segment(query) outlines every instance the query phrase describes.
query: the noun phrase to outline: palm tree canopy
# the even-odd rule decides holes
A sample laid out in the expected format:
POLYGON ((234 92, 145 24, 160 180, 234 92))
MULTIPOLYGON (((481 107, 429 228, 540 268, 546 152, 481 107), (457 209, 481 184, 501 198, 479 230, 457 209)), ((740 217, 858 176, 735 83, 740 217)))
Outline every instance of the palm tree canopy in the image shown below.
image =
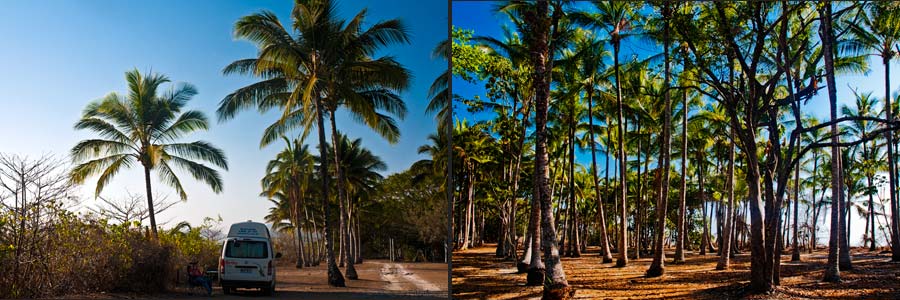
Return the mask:
POLYGON ((306 0, 297 2, 291 15, 292 26, 290 31, 282 25, 273 12, 265 11, 242 17, 235 25, 235 37, 253 42, 259 49, 258 57, 234 61, 223 69, 224 74, 248 74, 259 77, 260 81, 238 89, 221 100, 217 113, 219 121, 231 120, 239 111, 254 108, 262 112, 275 108, 282 109, 282 117, 266 129, 259 146, 266 146, 291 130, 301 127, 305 137, 316 124, 315 100, 323 100, 329 113, 333 113, 339 107, 346 107, 353 120, 366 124, 393 144, 399 140, 399 130, 392 115, 403 119, 407 109, 397 93, 408 88, 412 75, 391 56, 373 58, 374 53, 384 46, 410 42, 406 27, 400 20, 394 19, 377 22, 366 29, 362 27, 368 11, 363 10, 346 22, 338 18, 334 4, 327 0, 306 0))
POLYGON ((99 134, 100 138, 82 140, 69 151, 73 161, 78 164, 71 172, 72 181, 82 183, 92 175, 99 175, 94 195, 98 197, 104 187, 124 168, 131 168, 136 162, 151 170, 155 170, 163 182, 176 189, 182 200, 188 199, 180 180, 175 173, 174 168, 189 172, 193 178, 208 184, 216 194, 222 191, 222 180, 218 171, 199 161, 227 170, 228 166, 224 152, 208 142, 200 141, 186 143, 177 141, 195 131, 209 129, 208 120, 202 112, 194 110, 185 110, 185 105, 197 92, 193 85, 182 83, 163 93, 158 93, 159 86, 170 81, 165 75, 151 73, 145 76, 136 70, 126 72, 129 94, 123 95, 114 92, 87 105, 74 127, 79 130, 87 129, 99 134))

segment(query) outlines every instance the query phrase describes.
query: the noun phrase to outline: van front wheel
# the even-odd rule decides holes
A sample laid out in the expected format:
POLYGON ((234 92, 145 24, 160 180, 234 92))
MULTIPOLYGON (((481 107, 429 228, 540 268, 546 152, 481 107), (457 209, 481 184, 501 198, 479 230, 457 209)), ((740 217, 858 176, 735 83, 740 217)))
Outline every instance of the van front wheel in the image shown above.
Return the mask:
POLYGON ((273 296, 274 294, 274 288, 261 288, 262 293, 267 296, 273 296))

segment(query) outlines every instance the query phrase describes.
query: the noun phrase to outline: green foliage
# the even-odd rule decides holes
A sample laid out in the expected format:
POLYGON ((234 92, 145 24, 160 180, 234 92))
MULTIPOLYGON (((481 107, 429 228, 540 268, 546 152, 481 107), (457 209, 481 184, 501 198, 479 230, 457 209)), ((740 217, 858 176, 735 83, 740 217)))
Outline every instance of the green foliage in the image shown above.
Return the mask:
POLYGON ((363 208, 368 215, 380 216, 376 218, 361 218, 361 236, 371 237, 370 241, 363 244, 363 252, 368 257, 387 257, 389 239, 393 238, 395 246, 399 247, 405 259, 414 259, 420 252, 428 261, 441 261, 444 256, 444 243, 447 236, 447 227, 446 218, 447 208, 446 193, 442 186, 443 176, 425 175, 431 171, 414 167, 406 171, 388 176, 382 181, 372 195, 370 204, 363 208))

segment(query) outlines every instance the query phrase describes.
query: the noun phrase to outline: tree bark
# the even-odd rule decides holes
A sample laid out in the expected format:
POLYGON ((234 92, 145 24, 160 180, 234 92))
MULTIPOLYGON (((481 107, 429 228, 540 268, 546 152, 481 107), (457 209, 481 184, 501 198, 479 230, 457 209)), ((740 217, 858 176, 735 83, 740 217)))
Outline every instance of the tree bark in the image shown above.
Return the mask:
MULTIPOLYGON (((829 282, 840 282, 839 260, 839 235, 842 235, 841 229, 840 218, 841 211, 840 204, 841 193, 840 172, 840 153, 837 145, 831 147, 832 152, 831 159, 831 176, 832 204, 830 238, 829 241, 829 250, 826 269, 824 275, 824 281, 829 282)), ((830 116, 833 121, 837 116, 836 91, 834 73, 832 29, 832 9, 830 0, 820 1, 820 6, 819 10, 821 16, 820 35, 822 42, 822 46, 825 63, 825 69, 830 108, 830 116)), ((830 141, 834 144, 839 143, 837 123, 832 123, 831 128, 832 136, 830 141)))
POLYGON ((656 204, 657 228, 655 233, 654 252, 652 263, 646 272, 646 276, 651 277, 661 276, 665 273, 664 260, 664 245, 663 241, 665 236, 665 220, 667 212, 667 206, 669 179, 671 136, 671 102, 669 90, 671 73, 670 68, 670 58, 669 51, 670 47, 669 22, 671 15, 670 3, 666 1, 663 8, 664 26, 664 87, 665 91, 664 96, 664 110, 663 114, 664 118, 663 128, 660 138, 662 139, 661 148, 659 155, 659 164, 656 181, 656 204))
MULTIPOLYGON (((328 159, 321 159, 320 176, 322 183, 322 188, 321 190, 323 202, 325 222, 325 240, 326 256, 328 268, 328 281, 329 285, 337 287, 345 287, 344 278, 337 265, 335 259, 333 246, 333 242, 330 231, 332 227, 329 216, 330 212, 329 203, 330 176, 328 173, 328 159)), ((323 158, 327 157, 324 124, 324 112, 322 100, 317 98, 315 100, 316 107, 320 156, 323 158)))
POLYGON ((153 196, 151 190, 150 169, 147 164, 144 164, 145 183, 148 205, 148 211, 150 222, 151 231, 154 239, 158 240, 159 239, 155 217, 153 201, 153 196))
MULTIPOLYGON (((721 254, 717 263, 716 270, 727 270, 730 266, 730 262, 733 226, 734 202, 734 175, 735 153, 735 144, 732 142, 729 151, 729 163, 727 173, 727 178, 728 202, 725 213, 724 232, 719 234, 722 239, 722 244, 720 247, 721 254)), ((733 142, 734 138, 734 131, 733 127, 730 131, 731 139, 733 142)))
MULTIPOLYGON (((609 247, 609 242, 601 192, 597 173, 598 173, 596 158, 596 143, 594 137, 593 112, 592 98, 593 92, 593 83, 592 86, 588 88, 587 94, 588 98, 589 131, 592 165, 592 176, 597 205, 597 212, 600 226, 601 242, 600 240, 602 263, 609 263, 613 261, 609 247)), ((608 154, 607 156, 607 168, 608 166, 608 154)))

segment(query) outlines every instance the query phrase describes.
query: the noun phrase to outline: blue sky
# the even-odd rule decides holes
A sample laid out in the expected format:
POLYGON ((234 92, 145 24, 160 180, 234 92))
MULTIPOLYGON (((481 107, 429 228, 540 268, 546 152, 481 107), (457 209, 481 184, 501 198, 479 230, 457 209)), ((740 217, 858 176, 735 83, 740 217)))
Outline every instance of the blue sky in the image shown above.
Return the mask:
MULTIPOLYGON (((257 196, 260 191, 259 180, 263 175, 266 162, 283 147, 279 143, 260 150, 258 143, 263 129, 279 116, 274 112, 262 115, 253 110, 244 112, 229 122, 216 123, 215 109, 224 95, 254 81, 250 76, 223 76, 220 70, 234 60, 255 56, 256 48, 248 42, 234 39, 232 32, 234 22, 240 17, 266 9, 275 12, 283 22, 288 22, 293 1, 114 1, 110 0, 54 1, 9 1, 0 12, 0 35, 5 39, 0 51, 1 97, 0 126, 3 137, 0 152, 35 157, 49 153, 65 159, 69 149, 79 140, 93 136, 90 132, 72 130, 73 125, 86 104, 111 92, 126 92, 124 72, 134 68, 166 74, 175 82, 190 82, 198 88, 199 94, 188 104, 189 108, 204 111, 213 122, 209 131, 195 134, 184 140, 206 140, 223 149, 229 160, 230 170, 222 172, 225 192, 217 194, 180 172, 190 199, 157 216, 158 222, 169 222, 169 227, 182 220, 197 223, 205 217, 221 215, 225 224, 251 219, 261 221, 269 206, 269 202, 257 196)), ((411 44, 387 48, 378 55, 392 55, 411 70, 414 77, 410 89, 402 94, 409 111, 406 119, 400 123, 402 136, 398 144, 390 145, 370 130, 342 115, 338 116, 339 129, 354 138, 362 138, 364 145, 388 164, 387 174, 405 170, 414 162, 425 157, 416 154, 416 148, 427 142, 426 137, 435 130, 436 123, 424 114, 428 86, 447 66, 446 62, 432 59, 431 51, 436 44, 447 37, 447 2, 396 0, 362 1, 338 1, 338 11, 345 19, 368 7, 368 24, 391 18, 400 18, 405 22, 412 36, 411 44)), ((142 170, 123 171, 104 191, 103 196, 114 198, 129 192, 144 194, 142 170)), ((85 207, 94 205, 93 184, 89 183, 81 188, 85 207)), ((156 181, 154 174, 154 191, 177 198, 173 190, 156 181)), ((314 133, 306 141, 317 141, 314 133)))
MULTIPOLYGON (((503 39, 503 25, 512 26, 504 14, 493 13, 497 2, 487 1, 458 1, 452 3, 452 24, 457 27, 473 30, 475 36, 493 36, 503 39)), ((857 74, 839 75, 836 79, 837 83, 838 106, 847 105, 852 107, 855 99, 851 87, 858 89, 860 93, 873 92, 873 97, 884 98, 884 68, 879 57, 871 57, 869 61, 869 72, 865 74, 857 74)), ((814 116, 821 121, 829 119, 829 108, 827 94, 827 90, 822 89, 801 108, 803 112, 814 116)), ((632 40, 624 40, 619 61, 624 61, 634 55, 645 57, 651 52, 661 51, 661 46, 654 46, 632 40)), ((453 83, 453 93, 470 100, 475 94, 485 98, 484 83, 471 84, 454 76, 453 83)), ((900 89, 900 85, 897 78, 900 67, 900 61, 895 60, 891 63, 892 77, 890 85, 893 95, 900 89)), ((854 237, 851 242, 857 244, 862 233, 865 220, 857 217, 851 224, 851 232, 854 237)), ((472 115, 460 107, 456 111, 457 117, 467 119, 471 122, 478 119, 488 117, 488 113, 472 115)), ((589 166, 590 158, 588 151, 578 151, 575 158, 584 165, 589 166)), ((820 243, 826 241, 823 237, 827 237, 827 224, 820 229, 820 243)), ((605 171, 603 160, 598 157, 598 168, 601 173, 605 171)), ((579 2, 580 7, 591 9, 591 5, 579 2)), ((610 173, 615 174, 614 169, 615 163, 611 162, 610 173)), ((887 196, 886 189, 880 194, 887 196)), ((674 129, 680 132, 680 126, 674 129)), ((881 237, 878 232, 879 244, 881 237)))

